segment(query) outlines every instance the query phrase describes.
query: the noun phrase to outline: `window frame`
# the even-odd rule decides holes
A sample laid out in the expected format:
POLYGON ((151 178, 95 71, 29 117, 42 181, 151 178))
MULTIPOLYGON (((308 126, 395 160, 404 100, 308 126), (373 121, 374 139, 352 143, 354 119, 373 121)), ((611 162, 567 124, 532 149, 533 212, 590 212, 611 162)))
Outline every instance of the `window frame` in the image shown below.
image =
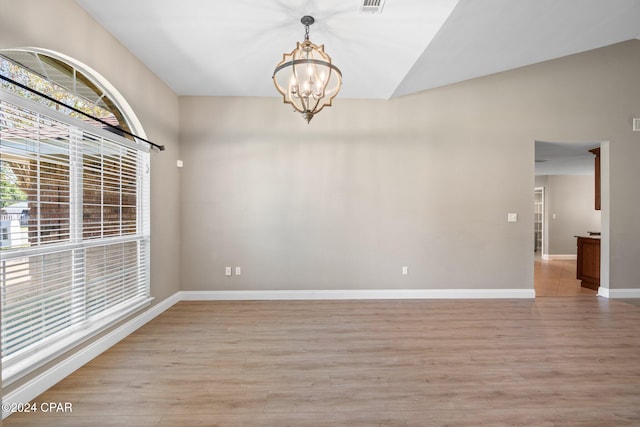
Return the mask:
MULTIPOLYGON (((137 201, 136 223, 137 231, 134 235, 125 237, 121 236, 97 239, 82 239, 82 208, 78 209, 78 180, 82 184, 82 161, 69 170, 69 179, 75 181, 75 196, 71 193, 69 220, 74 223, 71 233, 81 237, 61 243, 52 243, 42 246, 4 250, 0 254, 3 261, 47 254, 57 251, 72 250, 79 248, 83 249, 121 242, 141 241, 144 246, 143 256, 137 262, 141 263, 144 273, 141 293, 127 303, 119 306, 113 310, 106 310, 103 316, 98 316, 89 322, 80 322, 71 330, 65 329, 65 334, 54 334, 55 339, 49 337, 42 342, 48 345, 35 345, 31 351, 23 352, 19 351, 2 359, 2 386, 10 384, 48 363, 80 344, 88 340, 144 307, 148 306, 153 299, 150 295, 150 214, 149 210, 150 174, 149 148, 147 144, 139 144, 108 131, 72 117, 30 100, 0 89, 0 100, 43 116, 49 117, 70 127, 70 132, 88 132, 127 148, 143 153, 143 160, 137 165, 138 181, 140 188, 136 193, 137 201)), ((79 190, 80 198, 83 190, 79 190)))

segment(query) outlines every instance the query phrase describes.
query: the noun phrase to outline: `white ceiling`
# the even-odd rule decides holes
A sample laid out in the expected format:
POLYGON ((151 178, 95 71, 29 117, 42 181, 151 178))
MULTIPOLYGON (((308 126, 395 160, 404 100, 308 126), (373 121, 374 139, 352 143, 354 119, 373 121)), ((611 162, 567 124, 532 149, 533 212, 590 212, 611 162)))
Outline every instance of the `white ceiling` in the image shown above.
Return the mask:
POLYGON ((535 141, 535 175, 593 175, 595 170, 594 155, 588 151, 601 145, 597 142, 555 142, 535 141))
POLYGON ((91 0, 75 0, 179 95, 220 96, 278 96, 271 79, 273 70, 285 51, 289 53, 304 36, 304 28, 300 22, 302 15, 313 15, 317 21, 310 29, 310 41, 323 45, 343 74, 343 87, 338 97, 387 99, 580 52, 640 37, 640 0, 387 0, 381 14, 363 14, 358 11, 362 0, 91 0))

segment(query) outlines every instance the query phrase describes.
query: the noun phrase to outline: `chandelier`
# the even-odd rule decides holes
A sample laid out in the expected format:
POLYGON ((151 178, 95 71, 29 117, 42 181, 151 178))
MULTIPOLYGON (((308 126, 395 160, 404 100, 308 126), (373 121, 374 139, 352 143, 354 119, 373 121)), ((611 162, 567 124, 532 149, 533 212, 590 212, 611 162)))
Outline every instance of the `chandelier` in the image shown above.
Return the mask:
POLYGON ((296 111, 300 112, 309 124, 312 117, 326 106, 331 106, 333 100, 339 91, 342 83, 342 76, 340 70, 333 64, 330 56, 324 52, 324 45, 318 46, 309 41, 309 26, 316 22, 312 16, 303 16, 301 22, 305 28, 305 38, 302 43, 298 42, 295 49, 289 53, 285 53, 281 62, 277 64, 272 77, 277 90, 283 95, 284 103, 291 104, 296 111))

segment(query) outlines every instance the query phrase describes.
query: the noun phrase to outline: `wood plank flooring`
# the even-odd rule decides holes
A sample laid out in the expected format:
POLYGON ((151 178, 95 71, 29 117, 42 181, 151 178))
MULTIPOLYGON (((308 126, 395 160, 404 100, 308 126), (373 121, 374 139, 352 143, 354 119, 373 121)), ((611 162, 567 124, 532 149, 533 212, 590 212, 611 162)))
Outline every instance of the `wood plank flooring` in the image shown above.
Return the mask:
POLYGON ((332 426, 639 426, 640 418, 640 304, 594 297, 548 298, 530 300, 295 301, 180 302, 38 398, 34 402, 71 402, 74 410, 69 414, 15 414, 3 421, 6 427, 27 426, 332 426))

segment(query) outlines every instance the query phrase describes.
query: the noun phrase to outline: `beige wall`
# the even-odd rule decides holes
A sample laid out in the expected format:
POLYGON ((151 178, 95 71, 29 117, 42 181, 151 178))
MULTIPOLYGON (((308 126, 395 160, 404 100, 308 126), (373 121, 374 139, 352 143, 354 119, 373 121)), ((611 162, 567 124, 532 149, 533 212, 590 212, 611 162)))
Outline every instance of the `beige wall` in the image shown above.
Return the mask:
MULTIPOLYGON (((94 69, 109 81, 123 96, 134 110, 150 141, 165 145, 166 151, 160 153, 154 150, 151 155, 151 243, 151 293, 156 304, 179 290, 179 206, 178 202, 179 176, 175 163, 179 156, 178 125, 178 97, 115 39, 101 27, 72 0, 0 0, 0 49, 23 47, 35 47, 52 50, 71 57, 94 69)), ((12 385, 12 389, 19 386, 20 382, 12 385)))
POLYGON ((527 162, 528 155, 533 156, 533 142, 529 147, 530 153, 513 153, 512 146, 496 147, 494 140, 481 143, 467 140, 475 130, 464 128, 464 123, 445 123, 456 119, 443 113, 417 97, 389 101, 339 100, 334 107, 319 114, 309 125, 277 99, 181 98, 182 145, 185 167, 182 171, 182 278, 183 290, 441 288, 532 288, 532 258, 529 264, 530 210, 519 209, 533 197, 518 190, 533 180, 533 170, 527 162), (514 179, 518 164, 505 170, 494 165, 515 155, 530 173, 514 179), (224 265, 243 267, 242 277, 224 277, 224 265), (507 212, 519 212, 521 222, 513 225, 506 222, 507 212), (416 100, 419 117, 411 118, 406 108, 416 100), (409 276, 401 276, 401 266, 409 266, 409 276))
MULTIPOLYGON (((611 288, 640 288, 640 276, 633 264, 640 256, 639 200, 636 187, 640 179, 640 134, 631 131, 631 117, 640 115, 640 41, 634 41, 388 101, 336 99, 335 106, 320 113, 309 125, 276 98, 180 98, 182 156, 185 163, 181 179, 182 290, 436 288, 533 288, 532 214, 534 175, 534 141, 603 141, 603 158, 611 163, 602 168, 613 189, 604 196, 603 230, 611 248, 603 243, 603 259, 611 258, 611 288), (224 277, 224 266, 242 266, 242 276, 224 277), (519 213, 519 223, 506 223, 507 212, 519 213), (400 275, 402 265, 409 266, 409 276, 400 275)), ((603 269, 606 286, 609 272, 603 269)))
POLYGON ((545 243, 546 249, 544 253, 552 255, 573 255, 577 254, 576 235, 587 235, 587 231, 601 231, 601 211, 596 211, 594 207, 595 189, 593 176, 583 175, 572 176, 566 175, 552 175, 546 177, 547 181, 545 187, 546 209, 548 213, 545 219, 548 230, 544 230, 548 238, 545 243))

